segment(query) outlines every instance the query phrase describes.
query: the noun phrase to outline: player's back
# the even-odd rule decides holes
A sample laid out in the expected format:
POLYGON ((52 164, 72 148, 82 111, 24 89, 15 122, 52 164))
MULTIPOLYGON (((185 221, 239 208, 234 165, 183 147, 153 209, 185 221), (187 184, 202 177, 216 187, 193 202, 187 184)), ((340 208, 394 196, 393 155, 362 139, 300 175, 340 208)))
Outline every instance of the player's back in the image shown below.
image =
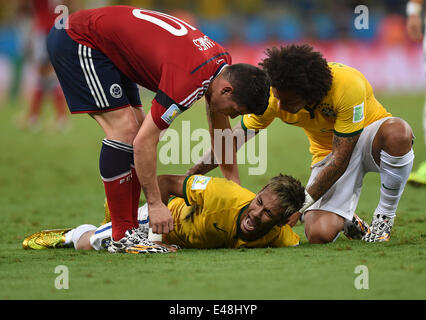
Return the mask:
MULTIPOLYGON (((228 55, 220 45, 209 39, 201 32, 184 21, 166 14, 127 6, 113 6, 103 8, 79 11, 70 16, 68 34, 77 42, 101 51, 125 74, 132 80, 153 91, 157 90, 162 77, 166 73, 175 73, 179 71, 184 74, 198 77, 201 72, 197 72, 201 65, 210 59, 218 55, 228 55)), ((224 57, 223 61, 229 59, 224 57)))

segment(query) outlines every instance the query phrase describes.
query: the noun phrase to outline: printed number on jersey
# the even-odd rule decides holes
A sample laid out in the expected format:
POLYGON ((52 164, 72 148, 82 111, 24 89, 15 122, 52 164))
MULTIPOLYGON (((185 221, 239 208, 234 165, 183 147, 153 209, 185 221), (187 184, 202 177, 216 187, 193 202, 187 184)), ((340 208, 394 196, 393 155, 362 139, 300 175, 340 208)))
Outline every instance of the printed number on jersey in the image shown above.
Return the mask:
POLYGON ((137 9, 134 9, 132 12, 135 17, 155 24, 176 36, 183 36, 187 34, 188 30, 185 25, 192 30, 196 30, 196 28, 181 20, 175 17, 162 13, 154 11, 137 9), (178 29, 161 19, 153 16, 155 15, 172 21, 181 27, 178 29))

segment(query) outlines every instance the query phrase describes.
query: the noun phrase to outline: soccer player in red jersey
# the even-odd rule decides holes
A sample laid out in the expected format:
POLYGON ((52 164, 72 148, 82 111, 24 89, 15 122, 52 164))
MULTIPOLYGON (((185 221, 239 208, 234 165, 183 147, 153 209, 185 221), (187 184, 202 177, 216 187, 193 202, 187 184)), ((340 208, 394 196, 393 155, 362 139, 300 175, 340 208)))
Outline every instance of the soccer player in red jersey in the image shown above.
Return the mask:
POLYGON ((33 130, 38 130, 43 98, 51 92, 53 100, 53 105, 56 115, 56 125, 59 130, 66 129, 69 124, 66 104, 64 96, 55 75, 51 64, 50 63, 46 47, 46 37, 54 23, 56 16, 54 12, 55 1, 58 5, 60 1, 39 0, 26 1, 17 2, 19 10, 29 10, 33 19, 31 30, 31 36, 28 37, 31 56, 31 62, 36 66, 37 79, 34 90, 32 94, 29 109, 24 124, 33 130))
MULTIPOLYGON (((175 17, 163 13, 126 6, 114 6, 77 12, 69 16, 67 29, 52 28, 48 37, 48 49, 52 62, 65 94, 71 113, 89 113, 104 130, 106 137, 103 141, 100 157, 100 173, 104 182, 107 200, 112 220, 112 241, 111 252, 123 252, 125 247, 144 240, 138 231, 137 211, 142 187, 149 205, 150 225, 155 233, 167 233, 173 229, 173 219, 167 207, 162 203, 156 175, 157 147, 161 131, 168 128, 174 119, 205 95, 210 129, 214 128, 223 129, 230 128, 229 118, 248 113, 263 114, 268 104, 270 82, 268 76, 259 68, 246 64, 231 64, 231 57, 227 51, 217 43, 189 24, 175 17), (142 110, 137 84, 155 92, 150 111, 146 116, 142 110)), ((229 165, 219 159, 224 176, 239 183, 236 161, 229 165)))

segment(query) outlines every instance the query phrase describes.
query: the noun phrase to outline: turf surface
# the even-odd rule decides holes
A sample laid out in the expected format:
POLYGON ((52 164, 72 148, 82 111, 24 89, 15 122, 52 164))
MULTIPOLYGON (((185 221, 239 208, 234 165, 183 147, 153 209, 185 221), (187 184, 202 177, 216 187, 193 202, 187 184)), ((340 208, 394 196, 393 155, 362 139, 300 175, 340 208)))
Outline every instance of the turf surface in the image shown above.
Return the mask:
MULTIPOLYGON (((25 108, 23 102, 9 102, 0 107, 0 210, 1 214, 0 255, 0 299, 419 299, 426 299, 426 253, 425 249, 426 231, 426 190, 407 186, 399 206, 391 241, 387 243, 370 244, 346 239, 343 235, 334 243, 325 245, 308 245, 300 224, 295 227, 302 239, 299 247, 278 249, 198 250, 185 250, 165 255, 139 255, 121 254, 113 255, 103 252, 78 252, 73 249, 30 251, 23 250, 21 244, 25 236, 43 229, 72 227, 85 223, 98 225, 103 218, 103 185, 99 177, 98 160, 103 135, 101 130, 88 115, 72 115, 72 129, 68 132, 55 132, 49 103, 44 109, 42 130, 35 133, 19 129, 19 123, 25 108), (65 265, 69 271, 69 290, 55 289, 55 267, 65 265), (368 268, 368 289, 355 289, 357 275, 354 269, 361 264, 368 268)), ((285 126, 276 120, 268 130, 267 172, 262 176, 248 176, 249 165, 240 165, 241 183, 253 191, 259 190, 269 178, 281 172, 291 174, 306 183, 308 179, 310 158, 307 141, 301 129, 285 126)), ((409 122, 418 138, 414 147, 416 156, 414 168, 426 158, 421 121, 423 95, 390 95, 378 94, 379 99, 393 115, 402 117, 409 122)), ((377 204, 379 192, 379 175, 370 173, 365 179, 365 183, 357 211, 360 216, 370 222, 372 213, 377 204)), ((191 130, 207 127, 203 103, 200 102, 175 121, 171 127, 180 131, 182 120, 191 120, 191 130)), ((158 173, 184 173, 190 165, 163 165, 159 163, 158 173)), ((153 95, 144 92, 146 106, 153 95)), ((221 176, 217 168, 211 175, 221 176)))

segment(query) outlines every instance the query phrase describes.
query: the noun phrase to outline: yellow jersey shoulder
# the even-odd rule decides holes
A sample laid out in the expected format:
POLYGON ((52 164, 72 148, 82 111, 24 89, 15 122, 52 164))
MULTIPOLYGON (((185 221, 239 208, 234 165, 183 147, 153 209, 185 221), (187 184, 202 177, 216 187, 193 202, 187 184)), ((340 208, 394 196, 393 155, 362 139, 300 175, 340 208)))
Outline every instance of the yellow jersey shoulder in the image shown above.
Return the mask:
POLYGON ((186 178, 184 184, 184 197, 170 202, 168 206, 171 212, 175 222, 175 228, 163 238, 167 243, 172 243, 180 245, 186 248, 214 248, 233 247, 235 240, 237 219, 242 209, 255 197, 254 193, 225 178, 209 177, 201 175, 193 175, 186 178))
POLYGON ((329 100, 337 111, 342 105, 354 103, 355 102, 364 100, 367 94, 367 90, 371 87, 368 81, 360 71, 352 67, 336 62, 330 62, 329 65, 332 75, 332 85, 328 94, 323 100, 329 100), (344 100, 349 100, 348 102, 344 100))

